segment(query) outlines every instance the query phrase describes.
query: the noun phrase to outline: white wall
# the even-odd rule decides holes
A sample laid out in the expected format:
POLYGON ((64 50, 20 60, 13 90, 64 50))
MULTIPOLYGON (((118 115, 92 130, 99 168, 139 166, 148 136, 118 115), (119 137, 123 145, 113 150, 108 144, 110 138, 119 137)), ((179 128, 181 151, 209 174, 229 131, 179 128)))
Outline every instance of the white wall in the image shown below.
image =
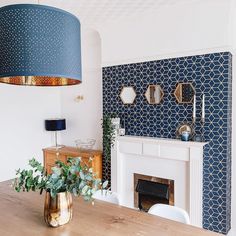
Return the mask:
POLYGON ((74 140, 80 138, 95 138, 97 142, 96 148, 102 148, 102 132, 101 128, 102 108, 102 91, 101 68, 101 41, 98 33, 93 30, 82 30, 82 48, 83 84, 76 86, 58 88, 36 87, 28 87, 0 84, 0 156, 1 160, 0 171, 0 182, 14 177, 16 169, 25 167, 29 159, 34 157, 43 162, 43 157, 42 148, 53 145, 53 134, 44 130, 44 121, 46 118, 65 117, 67 120, 67 131, 62 131, 59 135, 59 139, 63 144, 70 145, 74 145, 74 140), (79 95, 84 95, 84 100, 78 103, 73 100, 79 95))
POLYGON ((81 85, 76 86, 68 87, 61 88, 61 104, 62 116, 67 119, 67 129, 62 136, 62 143, 68 145, 75 145, 74 141, 77 139, 82 139, 93 138, 97 140, 96 144, 96 148, 102 148, 102 131, 101 127, 102 109, 102 82, 101 59, 101 40, 99 34, 94 30, 82 30, 82 75, 83 81, 81 85), (77 96, 83 96, 85 99, 79 102, 74 101, 77 96))
POLYGON ((214 51, 214 52, 229 48, 230 44, 229 24, 230 0, 206 0, 202 1, 189 1, 189 4, 177 4, 171 7, 162 7, 159 11, 154 14, 146 15, 137 19, 130 18, 124 21, 108 25, 100 30, 102 41, 102 62, 103 66, 151 60, 190 55, 203 52, 214 51))
POLYGON ((44 130, 44 121, 46 118, 57 117, 60 115, 60 92, 58 88, 27 87, 10 85, 0 84, 0 157, 1 161, 0 170, 0 181, 2 181, 13 178, 15 174, 15 170, 19 168, 19 167, 24 168, 30 158, 34 157, 41 161, 43 160, 42 149, 43 148, 51 145, 51 133, 44 130))

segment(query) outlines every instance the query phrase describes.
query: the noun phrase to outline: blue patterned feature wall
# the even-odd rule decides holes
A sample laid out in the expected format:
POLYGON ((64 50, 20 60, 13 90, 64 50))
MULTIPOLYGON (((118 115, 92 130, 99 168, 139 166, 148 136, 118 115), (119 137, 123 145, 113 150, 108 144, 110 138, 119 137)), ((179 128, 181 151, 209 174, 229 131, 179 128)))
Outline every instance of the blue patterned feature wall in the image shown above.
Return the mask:
MULTIPOLYGON (((197 118, 195 130, 196 134, 202 134, 205 140, 209 143, 204 150, 203 197, 203 222, 204 228, 225 234, 230 230, 231 212, 231 134, 232 80, 232 55, 227 52, 177 58, 108 67, 103 67, 103 108, 104 114, 116 113, 122 120, 125 125, 127 135, 132 135, 171 138, 176 138, 176 129, 181 122, 192 122, 192 104, 178 104, 173 94, 178 82, 192 82, 196 90, 197 102, 197 118), (144 95, 149 84, 160 84, 164 92, 164 97, 163 102, 159 105, 149 105, 144 95), (124 105, 119 96, 121 90, 123 86, 134 86, 137 96, 134 105, 124 105), (200 120, 201 114, 201 97, 204 92, 205 98, 206 117, 204 126, 201 126, 200 120)), ((104 160, 104 177, 109 179, 110 171, 110 165, 109 161, 104 160)))

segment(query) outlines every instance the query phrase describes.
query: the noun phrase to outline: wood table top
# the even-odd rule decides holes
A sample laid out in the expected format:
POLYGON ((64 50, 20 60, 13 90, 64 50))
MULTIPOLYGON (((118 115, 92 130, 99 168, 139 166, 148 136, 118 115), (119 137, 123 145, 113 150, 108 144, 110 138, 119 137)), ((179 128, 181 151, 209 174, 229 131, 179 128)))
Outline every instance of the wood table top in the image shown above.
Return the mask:
POLYGON ((215 233, 191 226, 186 225, 148 214, 127 208, 100 201, 95 201, 95 204, 93 205, 80 199, 73 199, 73 220, 68 224, 58 228, 51 228, 46 225, 43 218, 44 198, 44 194, 39 196, 39 193, 16 193, 11 187, 11 181, 8 181, 0 183, 0 235, 3 236, 132 236, 215 236, 220 235, 215 233))

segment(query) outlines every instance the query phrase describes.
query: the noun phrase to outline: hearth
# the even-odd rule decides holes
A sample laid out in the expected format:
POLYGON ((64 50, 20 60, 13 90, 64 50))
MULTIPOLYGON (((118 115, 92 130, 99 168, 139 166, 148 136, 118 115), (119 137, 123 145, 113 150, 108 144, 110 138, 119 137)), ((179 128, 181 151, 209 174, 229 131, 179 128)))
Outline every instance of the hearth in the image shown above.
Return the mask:
POLYGON ((141 209, 139 210, 147 212, 150 208, 151 206, 156 204, 159 203, 170 205, 174 205, 174 180, 165 179, 152 176, 142 175, 134 173, 134 203, 135 207, 141 209))

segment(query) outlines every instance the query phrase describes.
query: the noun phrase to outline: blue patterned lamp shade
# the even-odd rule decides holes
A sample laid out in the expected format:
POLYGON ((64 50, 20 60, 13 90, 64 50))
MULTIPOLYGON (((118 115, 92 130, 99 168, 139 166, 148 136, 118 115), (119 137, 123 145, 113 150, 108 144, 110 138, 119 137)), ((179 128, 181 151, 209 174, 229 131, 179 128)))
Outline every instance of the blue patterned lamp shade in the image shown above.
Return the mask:
POLYGON ((75 16, 65 11, 55 8, 47 6, 30 4, 19 4, 15 5, 11 5, 0 8, 0 82, 4 83, 20 85, 49 86, 75 85, 81 82, 81 47, 80 22, 75 16))

